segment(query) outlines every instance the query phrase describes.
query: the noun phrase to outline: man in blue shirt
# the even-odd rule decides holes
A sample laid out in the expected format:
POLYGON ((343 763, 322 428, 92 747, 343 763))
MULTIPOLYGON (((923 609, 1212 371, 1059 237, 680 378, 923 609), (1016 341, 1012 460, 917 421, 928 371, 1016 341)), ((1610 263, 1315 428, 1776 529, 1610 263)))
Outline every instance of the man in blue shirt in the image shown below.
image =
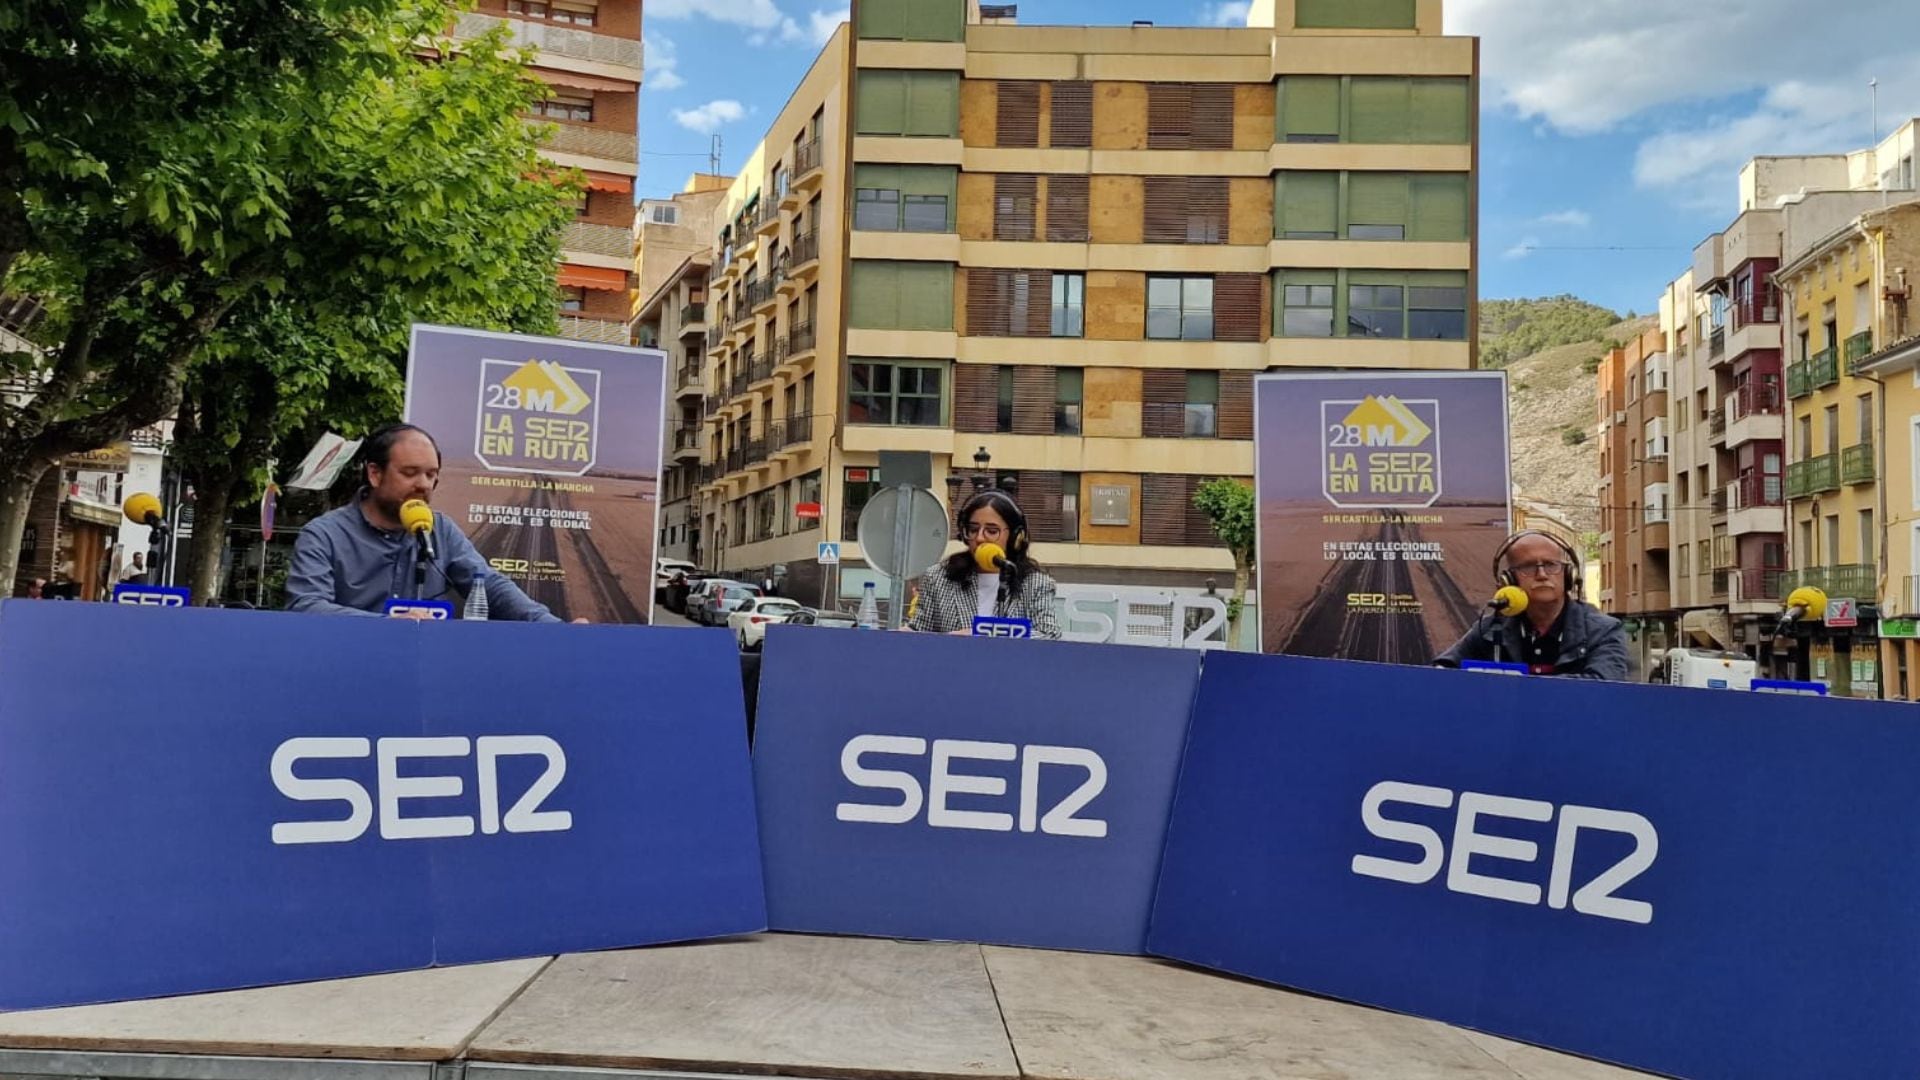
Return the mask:
MULTIPOLYGON (((389 598, 413 598, 417 540, 402 528, 400 506, 411 499, 428 500, 437 483, 441 460, 437 445, 426 431, 409 424, 392 424, 371 434, 364 445, 365 483, 351 503, 329 512, 307 525, 298 537, 286 585, 292 611, 380 616, 389 598)), ((490 618, 542 622, 560 622, 553 614, 488 565, 455 523, 436 513, 434 520, 435 555, 418 598, 454 600, 475 588, 483 589, 490 618)))

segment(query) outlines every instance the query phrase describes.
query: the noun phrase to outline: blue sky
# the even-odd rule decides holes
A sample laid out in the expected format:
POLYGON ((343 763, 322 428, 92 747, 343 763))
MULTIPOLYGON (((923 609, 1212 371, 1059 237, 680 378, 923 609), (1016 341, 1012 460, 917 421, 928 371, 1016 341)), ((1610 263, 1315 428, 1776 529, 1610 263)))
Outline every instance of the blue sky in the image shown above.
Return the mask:
MULTIPOLYGON (((1754 155, 1840 152, 1865 146, 1874 127, 1869 79, 1879 79, 1879 131, 1920 113, 1920 5, 1911 0, 1839 0, 1811 18, 1803 0, 1676 3, 1669 0, 1447 0, 1447 32, 1482 37, 1482 296, 1489 298, 1571 293, 1623 312, 1652 310, 1665 283, 1689 265, 1692 246, 1730 221, 1736 208, 1738 167, 1754 155)), ((677 192, 690 172, 704 168, 712 133, 723 138, 723 171, 737 168, 845 13, 844 0, 651 0, 646 6, 647 84, 642 96, 639 195, 652 198, 677 192)), ((1020 20, 1028 24, 1108 24, 1148 18, 1160 25, 1243 25, 1244 4, 1227 0, 1020 0, 1020 20)))

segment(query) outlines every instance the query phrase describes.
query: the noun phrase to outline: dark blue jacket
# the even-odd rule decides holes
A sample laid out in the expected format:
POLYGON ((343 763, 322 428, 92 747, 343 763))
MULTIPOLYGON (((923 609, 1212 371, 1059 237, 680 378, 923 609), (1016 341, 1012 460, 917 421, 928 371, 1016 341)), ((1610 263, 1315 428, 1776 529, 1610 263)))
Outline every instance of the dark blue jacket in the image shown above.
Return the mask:
MULTIPOLYGON (((1629 653, 1624 624, 1582 601, 1572 600, 1566 610, 1554 676, 1625 682, 1629 677, 1629 653)), ((1498 659, 1510 662, 1524 662, 1526 644, 1522 627, 1524 616, 1502 617, 1490 613, 1482 617, 1460 640, 1433 662, 1438 666, 1457 667, 1462 660, 1490 661, 1498 659)))

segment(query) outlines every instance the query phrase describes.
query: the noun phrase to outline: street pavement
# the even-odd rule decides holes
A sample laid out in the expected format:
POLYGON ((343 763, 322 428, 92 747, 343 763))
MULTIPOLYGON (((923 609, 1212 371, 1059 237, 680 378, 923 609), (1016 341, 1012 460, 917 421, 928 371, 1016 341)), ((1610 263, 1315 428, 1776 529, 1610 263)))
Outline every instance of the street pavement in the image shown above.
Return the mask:
POLYGON ((663 605, 656 601, 653 611, 653 626, 693 627, 697 625, 684 617, 669 610, 663 605))

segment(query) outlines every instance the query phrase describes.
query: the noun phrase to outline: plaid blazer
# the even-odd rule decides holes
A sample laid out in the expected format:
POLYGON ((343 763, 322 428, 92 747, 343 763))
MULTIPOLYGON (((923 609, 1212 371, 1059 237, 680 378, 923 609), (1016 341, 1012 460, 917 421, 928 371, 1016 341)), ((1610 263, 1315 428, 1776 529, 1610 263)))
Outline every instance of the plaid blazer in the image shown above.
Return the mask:
MULTIPOLYGON (((974 578, 959 584, 947 578, 943 562, 925 571, 917 583, 909 627, 916 631, 946 633, 970 628, 978 607, 974 578)), ((1050 577, 1037 570, 1023 575, 1018 593, 1004 596, 997 602, 995 614, 1000 617, 1027 619, 1031 624, 1033 638, 1058 639, 1062 636, 1056 609, 1056 585, 1050 577)))

